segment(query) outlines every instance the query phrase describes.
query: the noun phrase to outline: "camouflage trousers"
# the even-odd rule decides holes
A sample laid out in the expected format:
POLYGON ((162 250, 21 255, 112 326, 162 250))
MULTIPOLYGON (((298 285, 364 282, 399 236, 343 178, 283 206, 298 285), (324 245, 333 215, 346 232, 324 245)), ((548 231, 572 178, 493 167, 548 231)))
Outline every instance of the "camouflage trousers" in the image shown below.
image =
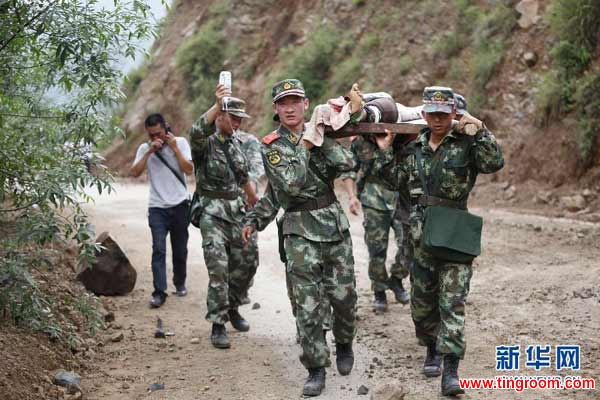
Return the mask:
MULTIPOLYGON (((330 307, 328 296, 326 296, 324 290, 324 286, 322 286, 321 297, 323 305, 320 309, 322 313, 323 325, 323 330, 332 330, 332 318, 331 305, 330 307)), ((291 304, 292 313, 295 318, 297 315, 297 309, 293 286, 290 279, 290 274, 286 269, 286 284, 287 294, 291 304)))
POLYGON ((415 256, 411 276, 411 312, 415 327, 416 335, 421 345, 426 346, 435 343, 439 353, 446 354, 454 354, 463 359, 466 350, 465 327, 465 303, 469 291, 472 274, 472 265, 449 262, 432 256, 415 245, 415 256))
POLYGON ((246 287, 246 295, 249 288, 253 286, 254 282, 254 277, 256 273, 259 264, 258 241, 258 233, 254 232, 250 237, 248 242, 244 248, 243 253, 243 259, 248 267, 249 268, 248 275, 248 283, 246 287))
POLYGON ((334 242, 316 242, 297 235, 289 235, 285 237, 284 244, 287 261, 287 270, 296 306, 296 322, 302 349, 300 360, 306 368, 325 367, 329 362, 329 350, 323 333, 325 308, 331 307, 333 311, 333 333, 337 343, 352 343, 356 332, 356 306, 357 296, 355 286, 354 263, 350 233, 345 231, 343 240, 334 242), (325 298, 329 301, 328 305, 325 298))
POLYGON ((214 323, 223 324, 228 321, 228 310, 237 308, 240 304, 241 296, 247 291, 247 287, 250 281, 250 272, 253 268, 247 262, 248 247, 244 247, 241 235, 241 226, 207 214, 202 214, 199 223, 202 236, 202 244, 205 262, 208 272, 209 280, 207 296, 207 310, 206 319, 214 323))
POLYGON ((364 218, 363 222, 364 232, 364 239, 368 249, 369 257, 368 273, 373 291, 384 291, 389 288, 388 281, 390 276, 401 280, 405 278, 409 275, 410 251, 411 247, 408 242, 408 225, 403 225, 399 218, 394 218, 395 210, 384 211, 364 206, 363 209, 364 218), (396 246, 397 247, 395 259, 391 267, 389 277, 386 268, 386 263, 389 235, 390 228, 394 230, 396 246))

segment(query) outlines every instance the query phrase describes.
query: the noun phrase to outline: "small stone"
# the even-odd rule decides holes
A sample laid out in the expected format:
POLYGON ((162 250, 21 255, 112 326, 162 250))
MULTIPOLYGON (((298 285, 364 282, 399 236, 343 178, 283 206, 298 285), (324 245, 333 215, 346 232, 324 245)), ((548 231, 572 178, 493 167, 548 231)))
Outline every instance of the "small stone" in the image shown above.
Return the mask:
POLYGON ((190 341, 191 344, 200 344, 200 342, 201 342, 199 338, 192 338, 190 341))
POLYGON ((161 383, 151 383, 148 388, 148 392, 152 392, 165 389, 165 385, 161 383))
POLYGON ((210 387, 209 386, 205 386, 204 385, 203 390, 206 391, 210 390, 210 387))
POLYGON ((360 395, 364 395, 368 394, 369 389, 366 386, 362 385, 358 388, 357 394, 360 395))
POLYGON ((122 385, 122 388, 125 389, 129 389, 130 387, 130 385, 126 382, 125 381, 122 385))
POLYGON ((255 310, 260 309, 261 305, 257 302, 255 302, 252 306, 252 310, 255 310))
POLYGON ((270 366, 270 362, 267 360, 263 360, 263 365, 266 366, 270 366))
POLYGON ((104 315, 104 321, 108 323, 111 322, 115 321, 115 315, 111 310, 104 315))
POLYGON ((110 340, 115 343, 120 342, 124 339, 124 333, 123 335, 122 331, 111 336, 110 340))
POLYGON ((534 52, 528 51, 523 54, 523 61, 527 67, 531 67, 535 66, 538 60, 538 55, 534 52))

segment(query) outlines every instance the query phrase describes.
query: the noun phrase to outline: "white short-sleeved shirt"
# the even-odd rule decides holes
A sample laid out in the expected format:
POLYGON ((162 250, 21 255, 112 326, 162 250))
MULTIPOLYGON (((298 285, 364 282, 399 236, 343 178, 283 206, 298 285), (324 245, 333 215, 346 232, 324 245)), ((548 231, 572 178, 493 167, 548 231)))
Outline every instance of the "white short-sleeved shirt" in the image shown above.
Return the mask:
MULTIPOLYGON (((155 207, 160 208, 167 208, 175 206, 181 203, 189 197, 187 189, 182 184, 173 173, 155 154, 151 154, 147 161, 147 170, 150 183, 149 204, 149 208, 155 207)), ((180 167, 174 152, 169 145, 165 143, 160 152, 164 159, 173 169, 179 173, 182 178, 186 176, 180 167)), ((191 161, 192 159, 190 146, 185 138, 181 137, 176 137, 177 145, 185 159, 191 161)), ((149 148, 149 143, 145 142, 140 145, 137 151, 134 164, 138 162, 149 148)))

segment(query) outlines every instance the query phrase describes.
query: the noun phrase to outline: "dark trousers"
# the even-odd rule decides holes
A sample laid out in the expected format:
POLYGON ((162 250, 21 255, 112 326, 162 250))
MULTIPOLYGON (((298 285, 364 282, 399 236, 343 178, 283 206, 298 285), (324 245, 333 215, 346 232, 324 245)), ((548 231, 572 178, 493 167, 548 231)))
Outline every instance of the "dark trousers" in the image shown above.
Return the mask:
POLYGON ((149 208, 148 220, 152 235, 152 260, 151 264, 152 268, 154 290, 153 295, 157 294, 166 295, 167 286, 166 267, 166 238, 168 233, 170 237, 172 253, 173 275, 173 284, 177 287, 185 285, 186 278, 187 248, 188 236, 187 205, 183 203, 176 206, 168 208, 149 208))

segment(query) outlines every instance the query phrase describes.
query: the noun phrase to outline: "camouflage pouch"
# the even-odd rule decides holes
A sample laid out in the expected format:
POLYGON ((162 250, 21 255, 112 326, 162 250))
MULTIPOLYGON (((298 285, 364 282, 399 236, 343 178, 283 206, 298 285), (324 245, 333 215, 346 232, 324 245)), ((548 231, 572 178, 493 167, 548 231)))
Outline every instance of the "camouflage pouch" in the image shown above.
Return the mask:
POLYGON ((442 206, 428 206, 424 212, 424 220, 423 231, 421 239, 421 248, 434 256, 448 261, 460 263, 471 263, 475 257, 481 253, 481 241, 482 223, 483 221, 481 217, 460 209, 442 206))

